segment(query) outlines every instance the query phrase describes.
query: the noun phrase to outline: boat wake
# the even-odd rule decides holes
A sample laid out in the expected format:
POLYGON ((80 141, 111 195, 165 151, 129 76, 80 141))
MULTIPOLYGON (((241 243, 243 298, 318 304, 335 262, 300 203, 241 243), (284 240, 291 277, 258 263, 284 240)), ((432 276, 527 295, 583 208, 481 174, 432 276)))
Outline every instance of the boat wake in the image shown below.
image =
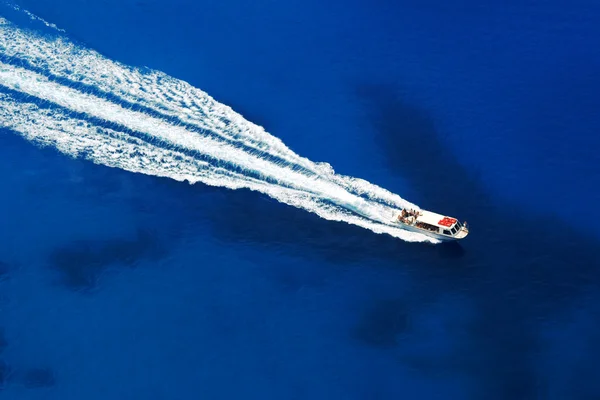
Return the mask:
POLYGON ((327 220, 341 221, 412 242, 436 241, 422 234, 403 230, 389 223, 393 213, 401 208, 418 208, 397 195, 361 179, 336 174, 329 164, 313 162, 296 154, 278 139, 197 88, 160 72, 129 67, 73 43, 61 35, 43 35, 23 30, 6 20, 0 18, 0 126, 10 129, 37 144, 51 146, 68 155, 87 159, 96 163, 129 171, 233 189, 245 188, 263 193, 279 201, 314 213, 327 220))

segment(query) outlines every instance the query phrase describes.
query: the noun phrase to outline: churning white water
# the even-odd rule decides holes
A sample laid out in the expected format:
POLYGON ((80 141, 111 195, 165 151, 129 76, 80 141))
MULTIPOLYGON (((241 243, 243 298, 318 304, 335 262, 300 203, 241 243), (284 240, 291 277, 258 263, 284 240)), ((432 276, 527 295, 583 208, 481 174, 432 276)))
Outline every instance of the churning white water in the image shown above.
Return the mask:
POLYGON ((397 195, 361 179, 336 174, 329 164, 313 162, 294 153, 280 140, 198 89, 184 82, 157 71, 148 71, 126 66, 71 42, 62 34, 47 36, 20 29, 4 19, 0 19, 0 126, 7 128, 38 144, 49 145, 70 156, 85 158, 97 163, 134 172, 234 189, 245 188, 266 194, 279 201, 314 213, 327 220, 342 221, 408 241, 436 241, 421 234, 402 230, 390 223, 393 214, 401 207, 419 208, 397 195))

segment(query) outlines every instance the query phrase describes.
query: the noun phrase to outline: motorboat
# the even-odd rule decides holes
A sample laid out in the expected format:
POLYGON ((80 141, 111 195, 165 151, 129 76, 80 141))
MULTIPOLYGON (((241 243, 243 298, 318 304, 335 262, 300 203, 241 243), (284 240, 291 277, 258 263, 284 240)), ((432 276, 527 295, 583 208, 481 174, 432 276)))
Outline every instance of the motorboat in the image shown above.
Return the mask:
POLYGON ((462 223, 455 218, 446 216, 425 210, 402 209, 398 215, 394 218, 393 222, 402 225, 403 229, 421 233, 442 241, 450 241, 459 240, 465 238, 469 232, 466 221, 462 223))

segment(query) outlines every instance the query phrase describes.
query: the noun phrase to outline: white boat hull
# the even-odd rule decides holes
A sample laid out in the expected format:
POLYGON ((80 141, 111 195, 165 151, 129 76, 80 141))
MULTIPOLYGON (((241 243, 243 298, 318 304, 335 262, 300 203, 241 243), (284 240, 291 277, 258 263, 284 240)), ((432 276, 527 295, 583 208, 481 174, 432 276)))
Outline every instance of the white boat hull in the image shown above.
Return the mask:
POLYGON ((420 233, 427 236, 443 242, 447 242, 459 240, 465 238, 469 233, 466 223, 462 224, 457 219, 425 210, 402 209, 399 213, 394 216, 392 222, 406 230, 420 233))
POLYGON ((416 232, 420 233, 429 237, 431 237, 441 241, 446 242, 456 241, 464 237, 464 236, 459 237, 454 235, 454 237, 450 236, 443 235, 409 225, 399 222, 397 222, 402 228, 409 231, 416 232))

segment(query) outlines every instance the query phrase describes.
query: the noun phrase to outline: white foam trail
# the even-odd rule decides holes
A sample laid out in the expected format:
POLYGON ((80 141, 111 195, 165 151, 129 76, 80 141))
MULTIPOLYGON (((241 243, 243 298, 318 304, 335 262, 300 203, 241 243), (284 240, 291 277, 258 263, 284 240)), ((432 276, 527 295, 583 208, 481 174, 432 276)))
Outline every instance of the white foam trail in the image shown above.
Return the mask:
POLYGON ((41 22, 42 23, 46 26, 53 29, 63 33, 66 32, 65 30, 60 28, 56 25, 47 21, 25 9, 23 9, 17 5, 12 5, 12 8, 16 11, 20 11, 24 13, 29 16, 32 20, 41 22))
POLYGON ((319 197, 302 191, 278 187, 220 168, 216 168, 205 162, 183 155, 179 152, 166 150, 114 130, 95 126, 85 121, 72 118, 57 110, 40 109, 36 104, 19 102, 7 95, 0 95, 0 101, 3 106, 0 110, 0 125, 20 132, 26 139, 45 145, 50 145, 65 153, 75 157, 81 156, 97 163, 145 174, 167 177, 180 181, 201 182, 215 186, 224 186, 232 189, 247 188, 265 193, 285 203, 309 210, 326 219, 349 222, 382 233, 388 233, 379 226, 354 216, 341 213, 336 207, 318 202, 319 197))
POLYGON ((130 103, 139 104, 162 114, 175 118, 203 129, 208 129, 218 133, 222 136, 256 149, 268 152, 276 156, 285 158, 319 175, 324 175, 349 190, 397 208, 408 207, 418 210, 417 206, 406 201, 384 189, 360 179, 335 174, 330 165, 326 163, 316 164, 294 153, 278 139, 265 132, 263 128, 248 121, 229 107, 217 102, 206 93, 184 82, 157 71, 142 72, 138 69, 129 67, 103 57, 97 52, 79 47, 59 37, 52 39, 21 31, 10 26, 0 30, 0 44, 7 43, 1 50, 9 56, 25 60, 35 67, 46 70, 49 75, 67 80, 72 82, 94 87, 130 103))
POLYGON ((346 222, 410 241, 436 241, 420 234, 406 231, 388 224, 392 214, 400 206, 414 206, 394 194, 360 179, 336 175, 328 165, 314 163, 295 154, 279 140, 188 84, 157 72, 144 73, 109 60, 94 52, 80 48, 61 39, 49 40, 20 30, 5 22, 0 27, 0 54, 29 63, 32 70, 0 62, 0 84, 6 88, 61 106, 62 110, 43 108, 7 95, 1 96, 0 124, 20 133, 30 140, 55 147, 66 154, 84 157, 98 163, 131 171, 231 188, 246 188, 264 193, 282 202, 313 212, 326 219, 346 222), (141 105, 156 114, 128 109, 123 104, 141 105), (116 129, 107 129, 102 120, 116 125, 116 129), (73 82, 67 86, 56 78, 73 82), (186 124, 173 123, 172 116, 186 124), (96 94, 82 91, 91 87, 96 94))

